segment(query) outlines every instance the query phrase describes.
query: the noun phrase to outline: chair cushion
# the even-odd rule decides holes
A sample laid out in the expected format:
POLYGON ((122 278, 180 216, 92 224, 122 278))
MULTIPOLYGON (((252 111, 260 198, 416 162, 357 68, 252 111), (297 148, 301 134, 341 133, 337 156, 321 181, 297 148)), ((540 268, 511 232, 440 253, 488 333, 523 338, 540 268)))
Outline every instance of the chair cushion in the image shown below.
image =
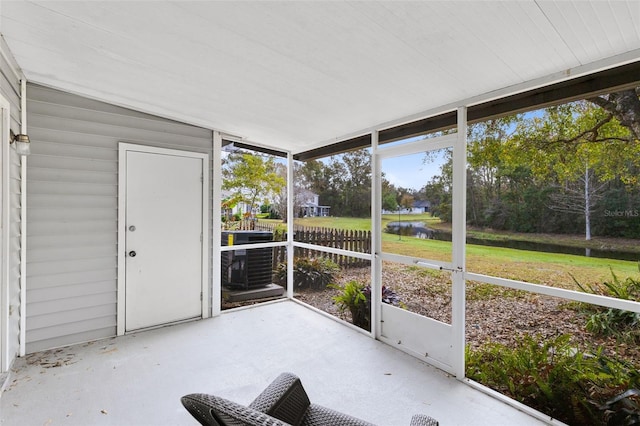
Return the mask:
POLYGON ((273 417, 295 426, 299 426, 310 403, 308 396, 302 385, 300 380, 296 375, 289 373, 281 373, 248 407, 263 412, 273 417))
POLYGON ((410 426, 437 426, 440 424, 436 420, 426 415, 422 414, 417 414, 412 417, 410 424, 410 426))
POLYGON ((348 415, 322 406, 315 404, 311 404, 307 411, 306 415, 302 421, 302 425, 307 426, 374 426, 373 424, 348 415))
POLYGON ((204 394, 189 394, 181 398, 181 402, 191 415, 199 421, 201 425, 206 426, 289 426, 288 424, 257 410, 244 406, 217 396, 204 394))

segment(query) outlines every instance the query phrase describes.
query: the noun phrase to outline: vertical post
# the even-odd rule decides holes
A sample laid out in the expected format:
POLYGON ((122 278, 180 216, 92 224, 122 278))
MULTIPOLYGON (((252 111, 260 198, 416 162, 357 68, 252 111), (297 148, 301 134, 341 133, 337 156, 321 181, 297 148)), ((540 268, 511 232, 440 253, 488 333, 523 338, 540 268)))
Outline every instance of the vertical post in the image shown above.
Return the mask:
POLYGON ((456 376, 461 381, 465 376, 465 281, 463 273, 465 269, 466 221, 466 186, 467 110, 465 106, 457 109, 457 137, 453 149, 453 181, 452 220, 453 224, 452 231, 452 243, 453 247, 452 260, 454 272, 452 272, 452 309, 453 353, 452 366, 456 376))
MULTIPOLYGON (((26 355, 26 306, 27 282, 26 283, 27 244, 27 156, 21 156, 21 198, 20 221, 20 236, 21 240, 20 247, 20 325, 19 352, 20 356, 26 355)), ((26 87, 26 81, 23 77, 21 81, 21 133, 27 134, 27 110, 26 87)))
POLYGON ((213 131, 213 147, 212 157, 213 181, 211 186, 213 214, 212 215, 212 240, 213 240, 211 253, 212 259, 212 304, 211 309, 213 317, 221 314, 221 293, 222 289, 221 276, 221 243, 222 233, 221 229, 222 217, 222 200, 221 196, 222 176, 222 135, 217 131, 213 131))
POLYGON ((1 220, 0 225, 1 231, 0 236, 1 244, 0 253, 1 257, 0 266, 1 275, 0 276, 0 373, 7 371, 9 370, 11 356, 9 348, 9 337, 12 331, 9 327, 9 299, 10 301, 9 266, 10 241, 9 234, 10 216, 9 199, 10 165, 10 103, 0 94, 0 108, 2 124, 2 134, 0 138, 1 145, 0 148, 1 173, 0 184, 1 188, 0 215, 1 220))
POLYGON ((293 244, 294 240, 294 199, 295 195, 294 186, 294 172, 293 156, 291 152, 288 152, 287 160, 287 243, 286 247, 287 261, 287 298, 292 299, 293 297, 294 281, 294 248, 293 244))
POLYGON ((380 257, 381 249, 381 193, 382 189, 381 178, 381 162, 378 154, 379 134, 377 130, 374 130, 371 135, 371 189, 371 266, 371 333, 373 338, 379 338, 381 334, 381 316, 382 266, 380 257))

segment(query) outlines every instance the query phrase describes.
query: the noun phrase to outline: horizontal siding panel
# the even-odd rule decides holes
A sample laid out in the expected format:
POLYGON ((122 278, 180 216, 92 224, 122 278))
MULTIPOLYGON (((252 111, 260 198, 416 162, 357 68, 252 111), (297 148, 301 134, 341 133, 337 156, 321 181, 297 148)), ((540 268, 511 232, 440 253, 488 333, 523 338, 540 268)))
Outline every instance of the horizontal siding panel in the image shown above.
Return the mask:
POLYGON ((117 277, 117 274, 115 266, 109 269, 88 271, 68 272, 57 274, 51 274, 28 277, 28 288, 33 289, 54 287, 62 285, 80 284, 84 283, 97 282, 109 280, 113 280, 115 289, 115 281, 117 277))
POLYGON ((50 194, 73 195, 87 195, 117 197, 117 186, 114 184, 99 184, 79 182, 72 183, 68 182, 59 182, 35 180, 29 180, 29 194, 50 194))
POLYGON ((110 221, 88 221, 49 222, 38 222, 30 223, 27 229, 27 235, 55 235, 71 233, 82 234, 91 234, 95 233, 102 234, 111 230, 115 233, 117 232, 117 224, 110 221))
POLYGON ((56 248, 71 248, 75 247, 79 249, 90 246, 101 245, 115 245, 117 242, 117 235, 110 231, 110 232, 86 234, 46 235, 28 235, 27 238, 28 251, 51 247, 56 248))
MULTIPOLYGON (((19 128, 20 118, 20 109, 15 107, 14 105, 20 105, 20 98, 18 94, 11 88, 7 88, 7 83, 5 78, 2 78, 2 82, 0 86, 0 91, 4 96, 10 103, 10 117, 11 121, 18 125, 15 127, 11 126, 12 129, 19 128)), ((17 90, 20 91, 19 87, 17 90)))
POLYGON ((27 271, 27 278, 40 275, 61 274, 71 272, 91 271, 110 268, 116 260, 110 255, 109 257, 96 258, 92 259, 74 259, 63 261, 54 261, 30 262, 27 271))
MULTIPOLYGON (((12 208, 17 208, 20 212, 21 202, 21 194, 19 193, 10 193, 9 196, 9 202, 12 208)), ((19 217, 20 215, 15 216, 17 217, 12 217, 12 219, 20 218, 19 217)))
POLYGON ((79 133, 70 133, 63 130, 55 130, 44 128, 30 127, 30 137, 38 141, 40 145, 49 144, 54 144, 90 147, 108 149, 116 149, 117 142, 112 136, 90 135, 79 133))
POLYGON ((43 207, 39 208, 33 208, 30 207, 27 212, 27 219, 29 223, 32 221, 77 221, 86 220, 89 218, 92 220, 117 220, 117 210, 113 209, 95 208, 83 208, 55 207, 47 208, 43 207))
MULTIPOLYGON (((162 143, 150 135, 145 140, 133 140, 123 137, 104 136, 84 133, 69 133, 62 130, 55 130, 43 128, 38 128, 30 126, 29 134, 32 140, 37 141, 38 147, 48 144, 73 147, 74 146, 101 149, 111 149, 116 150, 119 142, 134 142, 141 145, 156 146, 180 150, 187 148, 190 150, 200 152, 210 152, 211 139, 201 139, 187 138, 180 136, 175 136, 173 143, 162 143)), ((35 144, 32 148, 36 148, 35 144)))
POLYGON ((20 222, 12 218, 11 222, 9 224, 9 229, 11 237, 12 238, 19 238, 21 233, 21 231, 20 222))
POLYGON ((80 170, 51 169, 41 168, 33 168, 29 167, 29 181, 41 181, 64 182, 77 182, 103 184, 117 185, 117 173, 80 170))
POLYGON ((13 116, 15 109, 17 113, 15 117, 19 117, 20 113, 20 108, 16 106, 20 105, 20 83, 10 70, 7 67, 7 63, 1 54, 0 56, 0 70, 3 70, 0 74, 0 90, 2 94, 11 104, 11 113, 13 116))
POLYGON ((29 208, 41 208, 62 207, 85 208, 97 208, 102 207, 112 209, 117 207, 117 198, 115 197, 86 196, 60 195, 53 195, 36 194, 28 196, 28 202, 29 208))
POLYGON ((158 132, 153 132, 148 130, 136 128, 132 128, 116 125, 105 124, 93 121, 84 121, 29 113, 29 128, 40 128, 54 130, 64 130, 65 132, 91 135, 110 136, 117 140, 121 140, 125 139, 133 141, 152 141, 159 144, 170 145, 175 145, 177 139, 182 143, 179 145, 207 148, 211 145, 208 139, 158 132))
POLYGON ((17 162, 11 161, 9 167, 11 179, 19 179, 21 175, 21 166, 20 162, 17 162))
POLYGON ((10 193, 16 194, 20 194, 21 192, 21 181, 18 179, 10 179, 9 182, 9 187, 10 193))
POLYGON ((117 163, 102 160, 75 158, 68 158, 52 156, 38 155, 31 155, 29 158, 29 170, 32 168, 61 169, 83 171, 92 171, 117 173, 117 163))
POLYGON ((26 296, 30 303, 34 303, 50 301, 67 298, 76 297, 83 295, 91 295, 103 293, 113 292, 114 286, 114 282, 112 279, 107 281, 101 281, 93 283, 86 283, 71 285, 64 285, 39 289, 27 289, 27 292, 26 296))
POLYGON ((104 112, 117 114, 121 114, 125 111, 133 116, 148 117, 159 121, 164 119, 158 117, 152 116, 145 113, 127 109, 113 105, 53 89, 33 84, 28 84, 27 89, 27 97, 30 102, 46 103, 51 104, 50 109, 55 109, 61 106, 67 105, 79 108, 90 109, 100 112, 104 112))
MULTIPOLYGON (((56 111, 56 117, 75 120, 91 122, 99 122, 106 125, 143 129, 154 133, 159 132, 177 135, 198 138, 206 138, 210 137, 211 131, 206 129, 189 126, 175 122, 152 119, 148 118, 152 116, 138 116, 122 114, 122 110, 116 110, 108 112, 104 111, 97 111, 91 108, 94 105, 85 105, 84 107, 63 105, 55 105, 56 111)), ((29 106, 29 113, 35 116, 39 115, 44 116, 48 115, 51 109, 51 104, 37 101, 32 101, 29 106)))
POLYGON ((53 335, 60 336, 71 335, 93 329, 98 329, 115 325, 115 305, 111 306, 95 307, 34 317, 28 317, 26 330, 28 341, 34 341, 49 338, 53 335))
POLYGON ((54 300, 49 300, 42 302, 36 302, 30 299, 29 310, 30 316, 34 318, 41 316, 52 314, 56 314, 62 311, 71 311, 94 308, 97 308, 101 310, 106 309, 106 314, 110 313, 116 303, 116 292, 112 290, 109 292, 86 295, 80 295, 72 297, 59 298, 54 300))
MULTIPOLYGON (((4 73, 0 73, 0 91, 2 94, 11 104, 10 113, 12 116, 15 115, 17 120, 19 120, 20 113, 20 109, 15 107, 16 105, 20 105, 20 85, 18 82, 17 85, 12 84, 12 80, 7 79, 7 75, 11 75, 9 70, 6 75, 4 73)), ((0 56, 0 60, 3 64, 0 64, 0 69, 4 70, 4 61, 1 54, 0 56)))
POLYGON ((11 298, 12 302, 15 306, 19 306, 19 294, 20 296, 19 287, 19 281, 21 276, 20 261, 18 254, 12 256, 9 262, 9 266, 8 270, 10 282, 14 283, 14 288, 19 291, 12 292, 11 298))
POLYGON ((48 349, 69 345, 102 339, 111 337, 116 334, 116 328, 114 323, 104 328, 98 328, 94 330, 66 335, 54 338, 45 339, 32 342, 26 344, 26 352, 28 354, 48 349))
POLYGON ((42 262, 58 260, 61 261, 71 258, 80 259, 86 259, 96 257, 110 257, 115 258, 117 255, 117 250, 115 242, 111 245, 80 246, 76 245, 72 247, 49 247, 37 249, 31 249, 29 252, 29 262, 42 262))
POLYGON ((105 148, 101 148, 73 145, 69 145, 50 143, 35 143, 31 149, 32 155, 54 156, 74 158, 110 161, 116 161, 119 156, 115 147, 105 148))
POLYGON ((10 154, 10 163, 16 165, 20 165, 22 161, 22 156, 18 155, 13 145, 11 145, 11 149, 9 150, 10 154))

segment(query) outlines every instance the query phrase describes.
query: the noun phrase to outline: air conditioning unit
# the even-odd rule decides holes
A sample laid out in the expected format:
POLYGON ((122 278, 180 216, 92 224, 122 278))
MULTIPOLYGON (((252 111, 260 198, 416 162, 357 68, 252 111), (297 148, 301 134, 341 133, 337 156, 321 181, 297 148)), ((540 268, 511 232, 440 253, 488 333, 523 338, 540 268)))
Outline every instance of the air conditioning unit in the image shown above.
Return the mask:
MULTIPOLYGON (((272 283, 273 248, 264 248, 244 249, 238 248, 232 251, 221 252, 222 280, 222 285, 229 288, 240 290, 246 290, 263 287, 272 283)), ((222 246, 233 246, 273 241, 273 233, 269 231, 222 231, 222 246)))

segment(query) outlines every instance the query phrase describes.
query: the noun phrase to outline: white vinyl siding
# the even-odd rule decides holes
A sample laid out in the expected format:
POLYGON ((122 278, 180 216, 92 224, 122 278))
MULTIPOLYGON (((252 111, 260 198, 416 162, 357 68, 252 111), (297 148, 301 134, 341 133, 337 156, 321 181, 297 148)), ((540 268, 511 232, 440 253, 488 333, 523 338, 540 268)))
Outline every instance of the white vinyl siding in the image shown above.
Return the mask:
POLYGON ((27 85, 29 135, 32 142, 32 153, 29 157, 27 179, 28 186, 27 285, 27 353, 49 348, 116 335, 117 267, 117 222, 118 142, 125 142, 212 154, 212 131, 152 116, 36 85, 27 85))
MULTIPOLYGON (((20 346, 20 251, 21 242, 20 225, 21 201, 21 159, 12 147, 9 150, 9 226, 8 234, 9 238, 8 277, 9 312, 8 337, 8 352, 10 356, 9 363, 19 354, 20 346)), ((12 69, 17 69, 17 65, 13 59, 4 38, 0 37, 0 49, 4 54, 0 56, 0 94, 10 102, 10 129, 15 135, 21 132, 21 114, 20 81, 12 69), (7 59, 14 61, 9 63, 7 59)))

